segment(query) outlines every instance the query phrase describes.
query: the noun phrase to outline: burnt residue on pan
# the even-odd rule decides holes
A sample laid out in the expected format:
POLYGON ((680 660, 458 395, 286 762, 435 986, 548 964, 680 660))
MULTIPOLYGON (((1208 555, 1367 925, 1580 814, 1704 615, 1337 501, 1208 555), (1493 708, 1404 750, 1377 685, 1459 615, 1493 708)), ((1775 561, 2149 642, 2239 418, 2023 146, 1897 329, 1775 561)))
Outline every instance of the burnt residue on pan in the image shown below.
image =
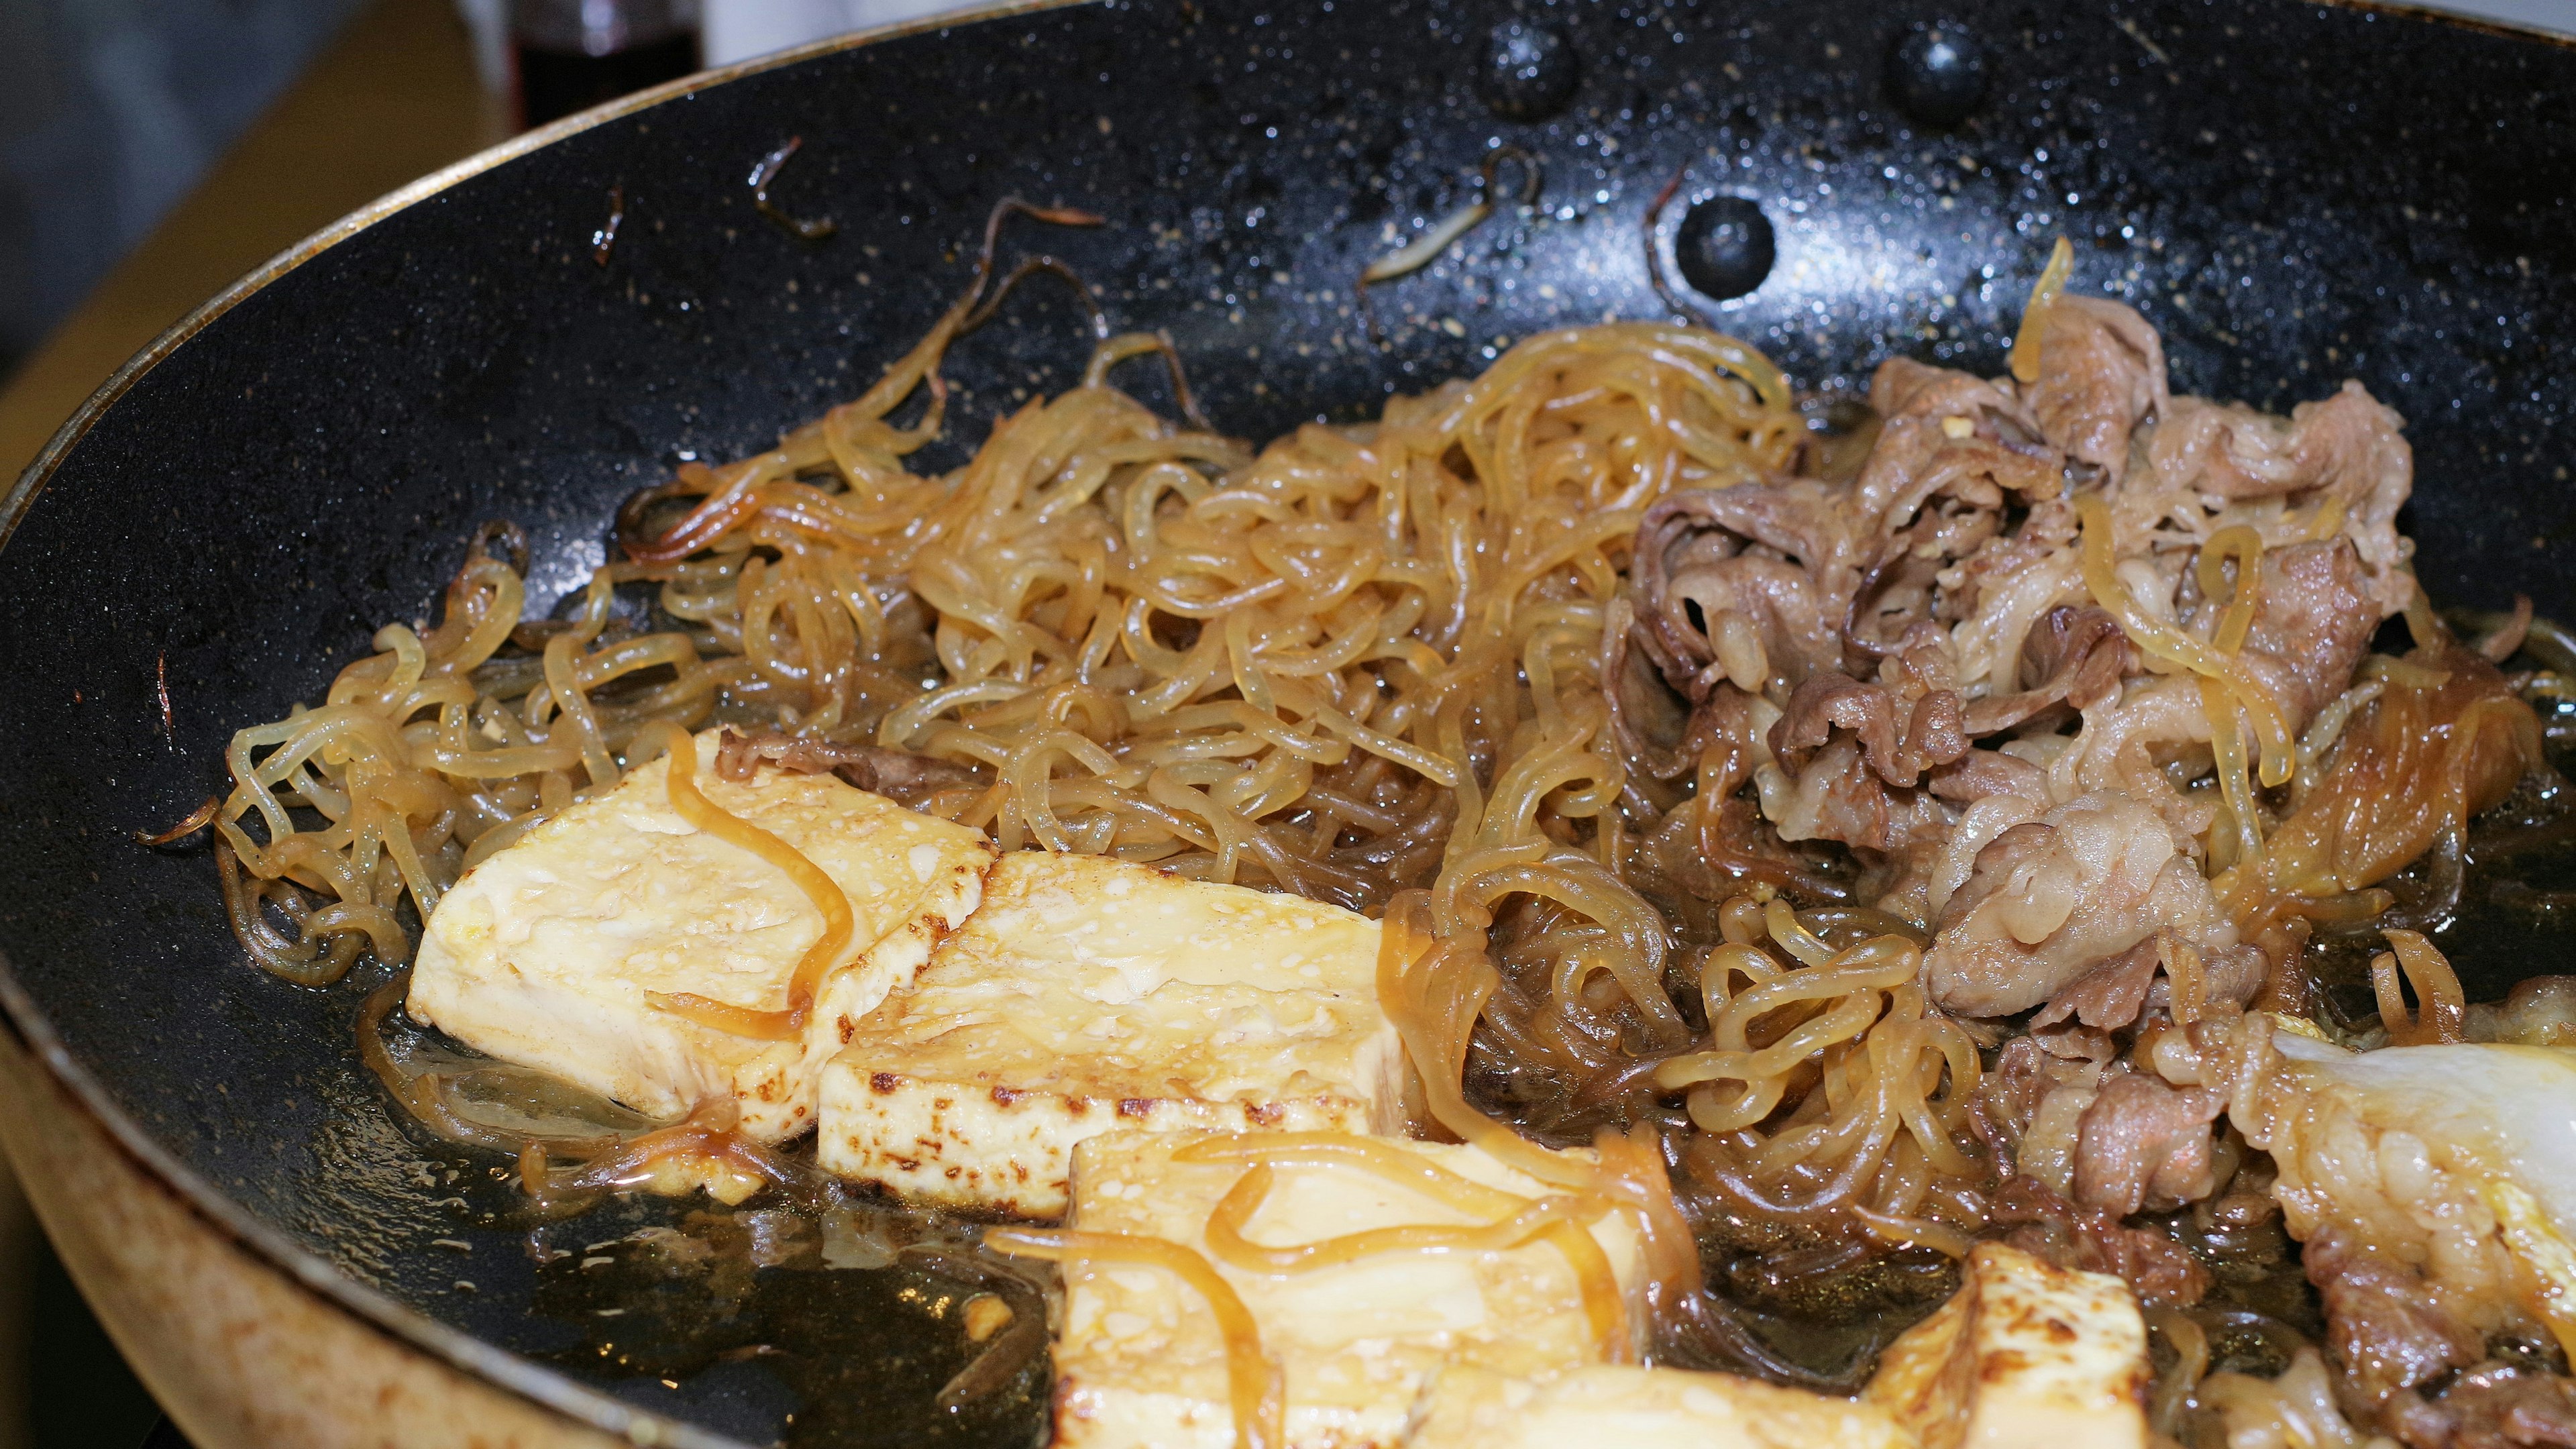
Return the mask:
MULTIPOLYGON (((1672 275, 1685 308, 1758 344, 1809 387, 1850 386, 1890 354, 1997 369, 2006 328, 2055 235, 2077 243, 2079 285, 2133 304, 2163 332, 2177 387, 2279 408, 2353 375, 2408 416, 2420 477, 2408 525, 2435 598, 2572 617, 2576 355, 2576 50, 2393 13, 2245 0, 2037 7, 2014 0, 1730 0, 1726 3, 1146 0, 1038 12, 809 58, 610 120, 466 178, 311 257, 145 372, 63 457, 0 558, 0 952, 42 1018, 144 1131, 232 1202, 404 1307, 693 1426, 704 1442, 768 1443, 861 1392, 754 1353, 681 1377, 608 1352, 563 1264, 531 1259, 524 1225, 481 1203, 489 1166, 426 1151, 385 1122, 350 1045, 371 969, 314 992, 252 970, 226 933, 203 836, 147 851, 129 833, 164 829, 216 788, 227 731, 317 695, 380 620, 424 614, 467 537, 493 517, 527 527, 539 602, 575 587, 601 558, 616 501, 689 459, 738 456, 868 383, 954 296, 985 213, 1006 194, 1101 212, 1108 226, 1047 240, 1120 326, 1169 329, 1216 424, 1255 438, 1468 373, 1537 328, 1670 312, 1647 279, 1646 206, 1685 167, 1661 245, 1717 197, 1672 275), (1469 202, 1484 158, 1507 145, 1536 157, 1545 184, 1376 299, 1384 342, 1358 316, 1351 279, 1469 202), (745 168, 800 136, 778 205, 839 226, 819 242, 791 236, 760 214, 745 168), (593 240, 614 187, 630 201, 606 267, 593 240), (158 691, 163 655, 176 708, 165 740, 158 691), (1744 283, 1765 230, 1772 263, 1744 283)), ((1090 338, 1066 289, 1025 288, 955 354, 950 463, 1002 412, 1074 378, 1090 338)), ((866 1322, 904 1324, 901 1269, 803 1271, 755 1266, 747 1302, 778 1323, 833 1303, 866 1322)), ((908 1368, 864 1416, 884 1443, 926 1436, 945 1359, 908 1368)), ((2530 955, 2563 911, 2547 900, 2478 917, 2488 953, 2530 955)), ((651 1204, 601 1241, 657 1226, 686 1234, 689 1205, 651 1204)), ((1149 366, 1121 380, 1168 408, 1167 383, 1149 366)))

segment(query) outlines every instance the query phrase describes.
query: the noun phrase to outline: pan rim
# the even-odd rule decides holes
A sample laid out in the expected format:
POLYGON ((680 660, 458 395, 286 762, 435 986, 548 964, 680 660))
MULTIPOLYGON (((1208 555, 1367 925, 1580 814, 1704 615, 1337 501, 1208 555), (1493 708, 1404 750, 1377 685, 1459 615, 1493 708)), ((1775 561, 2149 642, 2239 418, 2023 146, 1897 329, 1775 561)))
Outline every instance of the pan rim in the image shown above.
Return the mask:
MULTIPOLYGON (((634 1443, 689 1449, 754 1449, 747 1441, 634 1405, 444 1322, 358 1281, 260 1218, 177 1158, 116 1102, 96 1075, 74 1055, 19 980, 8 952, 0 949, 0 1022, 115 1145, 202 1221, 250 1257, 364 1324, 474 1379, 591 1429, 634 1443)), ((366 204, 281 251, 170 326, 119 367, 61 426, 0 498, 0 549, 8 541, 65 457, 98 420, 149 371, 231 309, 313 258, 388 218, 500 165, 605 123, 754 74, 915 34, 1094 4, 1103 0, 991 0, 969 9, 866 28, 696 73, 577 113, 475 153, 366 204)))
MULTIPOLYGON (((691 1449, 753 1449, 746 1441, 633 1405, 441 1321, 353 1278, 275 1228, 179 1160, 116 1102, 99 1079, 76 1058, 18 979, 8 952, 0 949, 0 1022, 122 1150, 201 1219, 251 1257, 378 1332, 425 1353, 461 1373, 588 1428, 633 1442, 691 1449)), ((157 335, 86 398, 0 496, 0 549, 5 547, 52 475, 99 418, 154 367, 238 304, 319 255, 380 222, 486 171, 601 124, 741 78, 901 37, 1115 0, 990 0, 969 9, 872 27, 696 73, 553 122, 476 153, 378 198, 280 251, 157 335)), ((2488 21, 2398 0, 2307 0, 2328 8, 2426 21, 2521 41, 2576 49, 2576 36, 2488 21)))

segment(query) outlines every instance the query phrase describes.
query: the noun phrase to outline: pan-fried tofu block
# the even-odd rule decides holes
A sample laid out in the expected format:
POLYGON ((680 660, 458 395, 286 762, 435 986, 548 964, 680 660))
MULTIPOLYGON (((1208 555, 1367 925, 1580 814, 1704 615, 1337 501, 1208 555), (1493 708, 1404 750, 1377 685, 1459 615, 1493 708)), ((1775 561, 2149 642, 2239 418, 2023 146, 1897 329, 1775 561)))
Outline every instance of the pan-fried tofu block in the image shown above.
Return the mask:
MULTIPOLYGON (((1443 1366, 1524 1379, 1603 1360, 1605 1351, 1582 1307, 1579 1281, 1560 1250, 1543 1242, 1503 1252, 1383 1253, 1292 1277, 1243 1272, 1210 1257, 1259 1325, 1263 1350, 1282 1368, 1288 1449, 1375 1449, 1402 1444, 1415 1406, 1443 1366)), ((1055 1350, 1055 1449, 1226 1449, 1234 1443, 1223 1336, 1205 1302, 1176 1276, 1155 1268, 1067 1263, 1064 1327, 1055 1350)), ((1248 1170, 1242 1163, 1175 1161, 1174 1153, 1193 1142, 1258 1141, 1265 1135, 1120 1132, 1086 1139, 1075 1152, 1073 1225, 1077 1230, 1163 1237, 1208 1256, 1205 1226, 1218 1201, 1248 1170)), ((1242 1230, 1254 1244, 1284 1248, 1380 1227, 1488 1221, 1407 1187, 1346 1166, 1280 1166, 1270 1193, 1242 1230)), ((1391 1150, 1520 1197, 1543 1196, 1544 1186, 1471 1147, 1381 1138, 1391 1150)), ((1628 1296, 1631 1328, 1641 1325, 1639 1245, 1629 1220, 1614 1213, 1589 1226, 1628 1296)))
POLYGON ((821 868, 845 891, 854 915, 853 937, 828 975, 802 1041, 764 1042, 704 1027, 647 1002, 647 992, 689 993, 758 1010, 783 1010, 798 960, 823 932, 822 915, 784 872, 745 850, 695 829, 668 803, 666 759, 630 771, 615 789, 573 806, 468 871, 440 902, 423 936, 406 1005, 411 1015, 486 1053, 551 1072, 649 1115, 676 1116, 725 1093, 740 1101, 743 1133, 763 1142, 786 1139, 811 1124, 817 1076, 844 1030, 922 968, 938 939, 972 912, 994 851, 979 833, 911 811, 824 774, 798 775, 762 767, 748 783, 727 782, 714 772, 718 732, 697 737, 697 783, 711 803, 778 836, 821 868))
POLYGON ((2152 1376, 2141 1314, 2128 1286, 2112 1275, 2059 1269, 2027 1252, 1989 1242, 1973 1249, 1961 1289, 1945 1305, 1890 1345, 1862 1398, 1889 1411, 1929 1449, 2141 1449, 2147 1439, 2141 1398, 2152 1376))
POLYGON ((1876 1404, 1766 1384, 1722 1373, 1595 1364, 1534 1381, 1461 1367, 1441 1373, 1405 1449, 1918 1449, 1914 1435, 1876 1404))
POLYGON ((1403 1115, 1400 1043, 1375 998, 1378 924, 1349 912, 1287 895, 1182 879, 1111 859, 1029 852, 1006 855, 988 877, 984 903, 962 930, 944 940, 915 984, 862 1022, 822 1079, 819 1161, 829 1171, 920 1199, 1050 1218, 1065 1210, 1070 1152, 1079 1140, 1110 1129, 1400 1131, 1403 1115))

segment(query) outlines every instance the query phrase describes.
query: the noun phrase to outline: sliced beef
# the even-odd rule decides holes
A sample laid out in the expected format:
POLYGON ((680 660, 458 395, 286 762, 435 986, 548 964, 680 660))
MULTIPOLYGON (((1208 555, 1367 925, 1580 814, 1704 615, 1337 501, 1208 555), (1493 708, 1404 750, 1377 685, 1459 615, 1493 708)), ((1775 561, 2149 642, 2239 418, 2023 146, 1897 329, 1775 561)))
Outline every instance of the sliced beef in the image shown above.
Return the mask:
POLYGON ((1995 1067, 1982 1075, 1970 1101, 1970 1119, 1973 1128, 1998 1163, 2012 1164, 2033 1117, 2048 1094, 2059 1086, 2098 1075, 2050 1054, 2031 1036, 2016 1036, 2001 1047, 1995 1067))
POLYGON ((1968 805, 1994 796, 2015 796, 2044 803, 2047 797, 2046 773, 2027 760, 1995 750, 1971 749, 1930 774, 1929 786, 1938 798, 1968 805))
POLYGON ((1899 534, 1944 497, 1971 509, 2001 509, 2008 495, 2052 498, 2064 488, 2063 459, 2045 447, 2017 446, 1988 430, 1958 435, 1950 418, 1901 417, 1888 420, 1856 481, 1852 505, 1881 538, 1899 534))
POLYGON ((1951 630, 1954 664, 1963 687, 1999 697, 2021 692, 2029 678, 2031 636, 2047 614, 2084 592, 2075 544, 2078 530, 2073 506, 2060 497, 2035 502, 2017 530, 1989 540, 1953 567, 1944 602, 1955 622, 1951 630))
POLYGON ((2031 1020, 2032 1031, 2043 1031, 2071 1019, 2090 1029, 2108 1031, 2132 1026, 2152 1007, 2184 1022, 2200 1020, 2209 1007, 2220 1002, 2242 1007, 2259 995, 2268 977, 2268 963, 2261 952, 2243 943, 2201 951, 2158 933, 2100 964, 2057 994, 2031 1020), (2166 978, 2161 990, 2156 979, 2160 970, 2166 978))
POLYGON ((2403 418, 2374 400, 2358 382, 2346 382, 2335 395, 2296 407, 2287 421, 2238 405, 2175 397, 2148 442, 2149 471, 2131 473, 2122 492, 2147 491, 2152 497, 2123 497, 2123 511, 2138 517, 2157 517, 2196 505, 2202 494, 2237 500, 2280 497, 2299 502, 2337 500, 2345 509, 2342 531, 2358 552, 2374 608, 2382 618, 2403 608, 2415 584, 2403 567, 2412 549, 2394 530, 2395 515, 2412 489, 2412 453, 2402 433, 2403 418))
POLYGON ((2328 1325, 2328 1341, 2350 1391, 2367 1404, 2382 1405, 2400 1390, 2412 1389, 2484 1358, 2483 1337, 2443 1309, 2412 1268, 2374 1253, 2355 1235, 2327 1221, 2304 1241, 2301 1260, 2308 1279, 2319 1291, 2328 1325))
POLYGON ((1845 650, 1855 658, 1887 658, 1911 627, 1937 622, 1946 625, 1958 616, 1957 599, 1944 588, 1957 562, 1975 554, 2000 533, 2006 519, 1992 504, 1975 505, 1945 498, 1919 513, 1903 530, 1882 541, 1858 587, 1845 628, 1845 650))
POLYGON ((1669 719, 1674 710, 1671 696, 1645 664, 1637 661, 1636 640, 1641 631, 1632 600, 1624 595, 1611 600, 1605 620, 1598 674, 1608 724, 1628 766, 1658 780, 1674 780, 1695 767, 1698 759, 1685 748, 1669 748, 1655 737, 1657 716, 1669 719))
POLYGON ((2128 464, 2132 433, 2143 420, 2170 404, 2164 356, 2156 330, 2128 306, 2096 298, 2060 295, 2044 310, 2039 335, 2042 374, 2021 390, 2047 442, 2073 459, 2096 466, 2116 481, 2128 464))
POLYGON ((1965 710, 1964 729, 1974 737, 2010 729, 2061 703, 2081 711, 2116 695, 2122 678, 2136 667, 2136 656, 2115 618, 2098 607, 2059 605, 2043 613, 2024 638, 2021 675, 2025 685, 2018 692, 1981 699, 1965 710))
POLYGON ((1760 640, 1769 672, 1795 685, 1816 669, 1841 667, 1843 627, 1867 561, 1867 523, 1848 508, 1848 488, 1812 479, 1780 479, 1719 490, 1691 490, 1672 494, 1649 508, 1636 535, 1632 576, 1644 645, 1675 688, 1696 702, 1723 673, 1714 632, 1730 612, 1749 622, 1760 640))
POLYGON ((2143 1303, 2153 1307, 2188 1307, 2201 1301, 2211 1285, 2210 1272, 2179 1243, 2159 1232, 2127 1226, 2110 1212, 2078 1206, 2026 1173, 2008 1179, 1992 1200, 1990 1222, 2013 1228, 2006 1241, 2064 1268, 2114 1274, 2128 1283, 2143 1303))
POLYGON ((1934 366, 1905 358, 1892 358, 1882 363, 1873 374, 1869 397, 1871 408, 1884 419, 1964 417, 1991 428, 2011 430, 2023 438, 2037 437, 2040 426, 2024 402, 2011 391, 1973 373, 1934 366))
POLYGON ((2092 792, 1998 835, 1978 852, 1971 877, 1944 904, 1924 968, 1926 990, 1937 1005, 1956 1014, 1985 1017, 2010 1015, 2036 1007, 2161 928, 2203 951, 2236 945, 2234 929, 2222 914, 2208 882, 2156 812, 2122 793, 2092 792))
POLYGON ((1886 784, 1902 787, 1916 786, 1927 768, 1949 764, 1967 754, 1968 740, 1962 729, 1962 709, 1957 693, 1946 688, 1907 693, 1883 684, 1865 684, 1837 671, 1818 671, 1798 687, 1768 736, 1771 749, 1786 770, 1797 771, 1839 730, 1856 742, 1869 769, 1886 784))
POLYGON ((2226 1093, 2210 1087, 2175 1088, 2150 1075, 2120 1070, 2105 1076, 2079 1122, 2073 1191, 2077 1205, 2120 1216, 2138 1212, 2150 1201, 2167 1206, 2207 1196, 2214 1188, 2210 1125, 2226 1107, 2226 1093))
POLYGON ((2534 1449, 2538 1446, 2576 1446, 2576 1382, 2526 1365, 2491 1360, 2456 1376, 2428 1401, 2409 1389, 2395 1393, 2380 1416, 2381 1425, 2413 1449, 2534 1449))
POLYGON ((856 788, 878 794, 915 809, 941 790, 982 788, 991 782, 986 772, 960 764, 889 747, 823 741, 764 730, 745 735, 729 729, 722 736, 715 768, 724 779, 747 780, 758 762, 765 762, 790 773, 833 773, 856 788))
POLYGON ((1786 778, 1784 789, 1765 785, 1761 811, 1783 841, 1824 840, 1884 853, 1935 847, 1950 825, 1948 814, 1926 791, 1890 786, 1867 762, 1862 744, 1849 733, 1837 732, 1786 778))
POLYGON ((2072 1019, 2088 1027, 2108 1030, 2132 1025, 2143 1009, 2155 977, 2163 962, 2163 944, 2152 935, 2124 952, 2105 959, 2072 984, 2060 991, 2030 1021, 2034 1031, 2072 1019))
POLYGON ((2264 551, 2259 567, 2260 590, 2251 624, 2239 656, 2290 715, 2289 727, 2294 731, 2346 688, 2379 623, 2356 551, 2349 539, 2337 538, 2264 551))

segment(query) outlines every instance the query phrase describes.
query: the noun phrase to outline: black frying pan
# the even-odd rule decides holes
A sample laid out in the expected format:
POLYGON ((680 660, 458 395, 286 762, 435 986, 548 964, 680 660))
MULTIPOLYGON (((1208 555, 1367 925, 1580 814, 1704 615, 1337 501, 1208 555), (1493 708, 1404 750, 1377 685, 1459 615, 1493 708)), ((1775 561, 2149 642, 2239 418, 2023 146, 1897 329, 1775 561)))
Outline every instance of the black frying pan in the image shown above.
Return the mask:
MULTIPOLYGON (((205 850, 144 851, 126 833, 180 817, 216 785, 228 733, 314 696, 380 621, 424 615, 479 521, 515 518, 536 540, 541 600, 580 581, 619 499, 689 457, 734 457, 854 392, 954 296, 985 212, 1005 194, 1104 212, 1099 232, 1011 232, 1087 276, 1119 324, 1171 329, 1219 426, 1254 439, 1479 369, 1499 340, 1566 323, 1662 313, 1643 239, 1649 204, 1687 161, 1661 233, 1681 297, 1815 387, 1856 384, 1893 353, 1992 368, 2051 237, 2076 240, 2079 286, 2128 299, 2163 329, 2177 387, 2283 408, 2355 375, 2412 420, 2420 572, 2443 602, 2575 614, 2576 49, 2388 11, 2175 0, 2061 6, 1962 0, 1938 15, 1869 0, 1574 4, 1532 11, 1516 69, 1493 67, 1497 4, 1152 2, 1051 10, 814 54, 561 130, 275 266, 101 393, 0 507, 0 994, 14 1030, 60 1056, 85 1098, 207 1210, 269 1253, 327 1260, 345 1302, 451 1358, 465 1335, 526 1357, 500 1375, 610 1425, 620 1400, 670 1414, 677 1440, 716 1444, 849 1431, 859 1442, 1027 1442, 1042 1420, 1038 1376, 958 1416, 929 1404, 962 1351, 919 1305, 959 1286, 930 1259, 828 1269, 811 1244, 763 1250, 786 1264, 718 1282, 619 1258, 620 1293, 664 1292, 673 1310, 600 1319, 587 1279, 536 1257, 686 1216, 687 1205, 635 1203, 530 1238, 482 1164, 417 1144, 392 1122, 352 1053, 352 1018, 378 973, 308 992, 257 973, 227 935, 205 850), (1457 206, 1497 144, 1544 162, 1538 215, 1499 216, 1426 273, 1373 290, 1385 348, 1347 308, 1362 265, 1457 206), (804 141, 770 191, 784 212, 839 228, 807 241, 755 211, 746 174, 791 135, 804 141), (1920 23, 1948 19, 1976 65, 1926 69, 1920 23), (604 265, 593 251, 616 187, 626 215, 604 265)), ((1088 345, 1070 294, 1041 279, 952 357, 960 441, 1031 392, 1063 386, 1088 345)), ((2497 927, 2462 949, 2486 988, 2547 968, 2543 942, 2497 927)), ((681 1224, 742 1249, 762 1222, 681 1224)))

